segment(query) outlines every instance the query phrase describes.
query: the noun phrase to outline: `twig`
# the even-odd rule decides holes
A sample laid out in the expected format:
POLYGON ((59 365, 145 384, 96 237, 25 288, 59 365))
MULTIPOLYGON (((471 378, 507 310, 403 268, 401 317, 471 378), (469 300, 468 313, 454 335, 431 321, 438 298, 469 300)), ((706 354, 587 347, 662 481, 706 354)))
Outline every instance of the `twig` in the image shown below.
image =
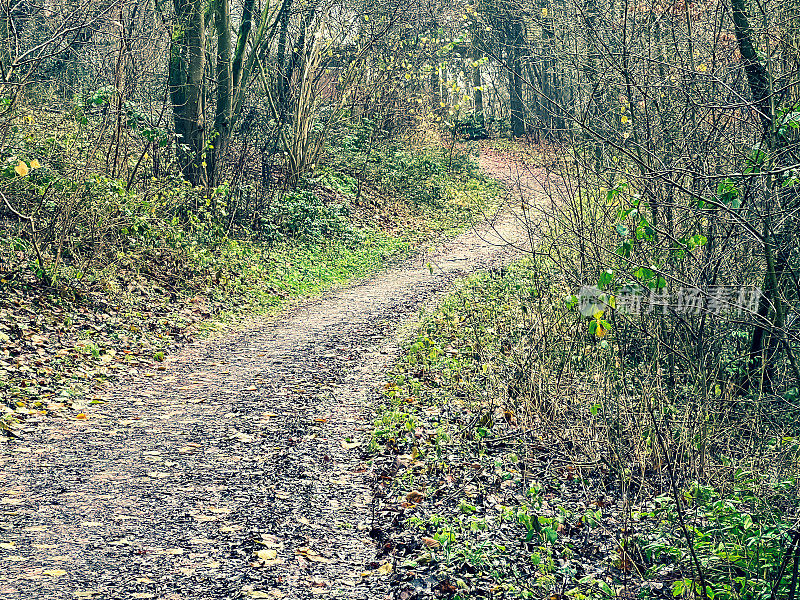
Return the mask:
POLYGON ((35 251, 37 258, 38 265, 44 276, 45 282, 49 284, 49 278, 45 269, 43 260, 36 237, 37 232, 33 216, 24 215, 16 210, 9 202, 4 194, 1 191, 0 193, 7 208, 20 219, 29 223, 31 230, 31 241, 35 251))
POLYGON ((663 439, 661 430, 655 416, 652 406, 648 403, 648 410, 654 425, 658 442, 665 459, 670 481, 671 489, 676 506, 678 516, 679 524, 686 540, 694 567, 696 569, 701 586, 703 599, 708 600, 707 587, 702 569, 695 551, 692 539, 687 526, 679 492, 671 460, 665 443, 663 439))

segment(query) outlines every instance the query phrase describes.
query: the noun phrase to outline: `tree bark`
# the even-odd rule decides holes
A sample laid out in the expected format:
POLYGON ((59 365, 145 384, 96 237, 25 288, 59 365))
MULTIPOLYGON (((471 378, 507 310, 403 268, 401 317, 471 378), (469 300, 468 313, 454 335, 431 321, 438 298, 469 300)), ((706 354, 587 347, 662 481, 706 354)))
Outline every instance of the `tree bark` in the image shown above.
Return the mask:
POLYGON ((205 185, 207 181, 204 155, 205 143, 203 100, 203 79, 205 68, 205 50, 206 42, 203 4, 201 0, 175 0, 176 22, 173 26, 168 73, 168 82, 175 123, 175 131, 178 137, 178 156, 180 169, 185 178, 193 185, 205 185))
POLYGON ((231 43, 230 4, 229 0, 214 0, 214 14, 217 43, 216 72, 216 82, 217 86, 214 128, 214 136, 211 142, 213 149, 209 171, 210 184, 217 185, 222 159, 227 149, 231 131, 233 92, 233 84, 231 43))
MULTIPOLYGON (((784 309, 781 294, 781 283, 785 268, 785 261, 775 254, 777 236, 772 230, 769 217, 765 215, 763 223, 763 248, 766 269, 757 313, 758 321, 754 327, 749 350, 746 383, 753 388, 758 385, 757 376, 770 362, 770 356, 765 356, 764 344, 767 343, 766 355, 771 355, 777 350, 777 339, 784 324, 784 309)), ((753 102, 758 111, 767 150, 772 153, 775 149, 775 114, 768 71, 756 52, 752 29, 746 11, 745 0, 731 0, 732 16, 738 47, 743 60, 745 71, 753 102)), ((777 184, 774 175, 769 175, 765 188, 765 210, 768 215, 775 200, 777 184)), ((769 389, 770 383, 768 378, 764 382, 769 389)))

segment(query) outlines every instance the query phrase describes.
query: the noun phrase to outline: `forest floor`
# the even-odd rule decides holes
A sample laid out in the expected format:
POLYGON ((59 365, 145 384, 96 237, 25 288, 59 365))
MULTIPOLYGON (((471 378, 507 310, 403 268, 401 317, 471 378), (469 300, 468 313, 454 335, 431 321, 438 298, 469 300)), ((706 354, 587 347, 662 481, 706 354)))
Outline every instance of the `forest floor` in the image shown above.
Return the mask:
MULTIPOLYGON (((479 270, 496 268, 519 257, 527 241, 513 201, 491 219, 428 253, 424 253, 356 285, 298 305, 274 317, 255 319, 237 332, 212 340, 191 343, 164 363, 165 370, 119 380, 105 402, 89 406, 79 417, 53 416, 26 432, 23 439, 6 441, 0 461, 0 543, 5 565, 0 594, 4 598, 153 598, 168 599, 313 597, 384 598, 393 564, 377 560, 379 542, 374 539, 376 473, 365 452, 372 427, 371 403, 379 394, 386 373, 400 353, 400 341, 422 307, 440 299, 456 279, 479 270)), ((484 153, 480 165, 490 175, 511 184, 516 175, 502 154, 484 153)))

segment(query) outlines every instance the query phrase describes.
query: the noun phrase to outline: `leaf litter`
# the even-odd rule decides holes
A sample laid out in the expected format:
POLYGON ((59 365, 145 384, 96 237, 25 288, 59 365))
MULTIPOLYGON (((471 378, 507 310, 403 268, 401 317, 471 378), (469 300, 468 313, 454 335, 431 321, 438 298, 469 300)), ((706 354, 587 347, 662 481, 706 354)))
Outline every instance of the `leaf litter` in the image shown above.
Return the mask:
MULTIPOLYGON (((91 307, 77 313, 92 344, 58 335, 59 306, 46 310, 4 298, 2 309, 24 324, 24 333, 6 341, 4 369, 13 375, 5 393, 13 400, 24 397, 25 410, 40 410, 28 401, 38 397, 72 419, 44 419, 32 412, 24 423, 25 445, 11 439, 0 463, 6 487, 0 495, 0 535, 5 553, 22 559, 7 562, 5 584, 18 598, 71 598, 80 593, 101 597, 273 598, 347 594, 350 598, 384 598, 396 563, 381 559, 383 541, 372 536, 377 473, 365 453, 372 419, 370 403, 378 397, 381 380, 398 351, 394 332, 426 302, 434 301, 460 275, 514 258, 514 250, 485 241, 493 225, 478 234, 470 232, 447 244, 434 256, 420 256, 367 282, 296 307, 276 319, 254 320, 251 329, 209 342, 187 343, 175 360, 162 363, 148 358, 156 346, 145 334, 133 341, 148 320, 133 320, 124 334, 128 316, 116 313, 114 307, 91 307), (97 400, 77 410, 72 400, 80 396, 72 381, 86 382, 97 400), (38 378, 37 369, 61 369, 63 384, 55 387, 38 378), (131 376, 113 385, 105 371, 121 370, 123 364, 131 376), (105 343, 113 332, 129 338, 128 347, 105 343), (54 557, 71 556, 67 565, 53 567, 54 557), (432 274, 425 265, 432 260, 442 268, 432 274), (44 576, 45 569, 66 574, 44 576)), ((517 222, 510 217, 499 225, 512 231, 517 222)), ((170 334, 162 344, 178 344, 179 336, 170 334)))

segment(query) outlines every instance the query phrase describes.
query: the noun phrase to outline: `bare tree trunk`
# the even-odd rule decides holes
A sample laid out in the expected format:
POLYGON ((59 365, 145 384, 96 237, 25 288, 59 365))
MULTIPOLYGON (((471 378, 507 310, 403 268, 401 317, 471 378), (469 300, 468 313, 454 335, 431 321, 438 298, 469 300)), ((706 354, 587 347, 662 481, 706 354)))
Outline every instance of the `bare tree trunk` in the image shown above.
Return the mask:
POLYGON ((203 79, 205 68, 205 49, 206 43, 203 5, 200 0, 175 0, 176 22, 173 27, 168 76, 171 99, 175 122, 175 130, 178 137, 178 154, 181 171, 188 181, 194 185, 205 185, 207 181, 204 153, 205 149, 204 113, 203 108, 203 79))
POLYGON ((285 76, 286 50, 287 45, 288 27, 292 0, 285 0, 282 6, 278 19, 280 30, 278 41, 276 59, 278 75, 277 80, 277 100, 279 112, 279 123, 283 122, 288 104, 289 82, 285 76))
POLYGON ((232 70, 230 8, 230 0, 215 0, 213 5, 217 43, 216 72, 216 82, 217 86, 214 128, 214 137, 210 140, 213 147, 209 172, 210 183, 215 186, 218 182, 221 160, 227 149, 231 131, 233 93, 232 70))
POLYGON ((0 81, 5 83, 10 82, 13 72, 12 66, 14 53, 12 48, 13 40, 13 26, 11 14, 11 5, 9 0, 2 0, 0 3, 0 81))
MULTIPOLYGON (((768 341, 767 354, 773 354, 777 346, 777 339, 784 324, 784 309, 780 289, 785 264, 775 253, 777 236, 772 230, 769 216, 777 185, 774 175, 769 174, 765 186, 765 210, 767 214, 763 218, 763 249, 766 266, 762 293, 757 312, 758 320, 754 328, 748 356, 749 364, 747 375, 747 383, 751 386, 757 386, 757 374, 765 368, 769 361, 764 359, 764 342, 768 341), (765 326, 764 322, 771 322, 771 326, 765 326)), ((757 53, 749 20, 746 11, 745 0, 731 0, 732 16, 738 47, 741 54, 753 102, 758 110, 763 130, 764 143, 770 152, 775 150, 775 109, 773 103, 769 73, 757 53)), ((764 382, 769 387, 769 380, 764 382)))

